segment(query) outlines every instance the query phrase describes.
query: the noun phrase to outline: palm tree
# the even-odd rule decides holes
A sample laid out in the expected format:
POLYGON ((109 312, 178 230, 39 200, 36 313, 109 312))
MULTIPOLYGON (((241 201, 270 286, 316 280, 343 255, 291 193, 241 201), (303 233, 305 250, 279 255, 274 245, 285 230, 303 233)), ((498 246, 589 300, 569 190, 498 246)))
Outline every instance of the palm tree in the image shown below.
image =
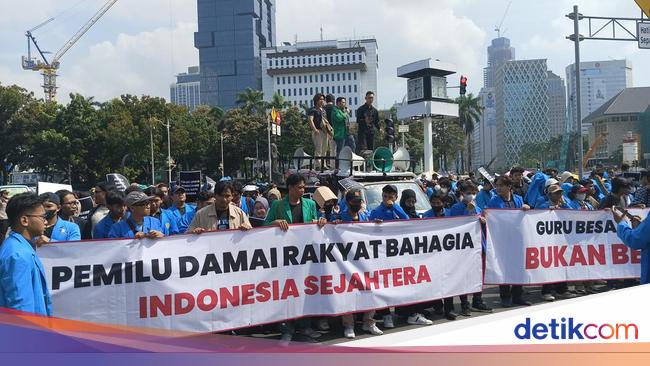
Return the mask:
POLYGON ((273 94, 273 95, 270 102, 266 104, 268 109, 274 108, 279 111, 283 110, 288 107, 291 106, 291 103, 285 100, 285 99, 282 95, 277 92, 273 94))
POLYGON ((467 151, 467 162, 466 166, 467 170, 471 170, 471 160, 472 156, 471 141, 471 136, 474 130, 475 126, 479 121, 484 109, 480 104, 480 98, 475 96, 471 93, 467 95, 462 95, 456 99, 456 102, 459 106, 459 123, 465 134, 467 151))
POLYGON ((243 92, 239 93, 236 102, 239 106, 240 104, 244 110, 250 114, 254 113, 261 114, 265 114, 266 104, 263 100, 263 91, 255 90, 249 87, 244 90, 243 92))

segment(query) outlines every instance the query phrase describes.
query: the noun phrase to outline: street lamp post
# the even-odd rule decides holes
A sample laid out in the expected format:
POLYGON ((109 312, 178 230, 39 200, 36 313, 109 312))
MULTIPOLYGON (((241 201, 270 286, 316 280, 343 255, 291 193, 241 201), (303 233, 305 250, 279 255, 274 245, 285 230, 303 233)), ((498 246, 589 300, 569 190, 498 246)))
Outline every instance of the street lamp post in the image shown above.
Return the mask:
POLYGON ((170 133, 170 123, 168 118, 166 119, 167 137, 167 145, 168 155, 167 159, 168 165, 168 183, 171 183, 172 177, 172 167, 171 154, 170 133))
POLYGON ((152 174, 151 172, 152 181, 152 185, 155 185, 155 173, 154 156, 153 135, 153 120, 150 120, 150 136, 151 156, 151 166, 152 174))

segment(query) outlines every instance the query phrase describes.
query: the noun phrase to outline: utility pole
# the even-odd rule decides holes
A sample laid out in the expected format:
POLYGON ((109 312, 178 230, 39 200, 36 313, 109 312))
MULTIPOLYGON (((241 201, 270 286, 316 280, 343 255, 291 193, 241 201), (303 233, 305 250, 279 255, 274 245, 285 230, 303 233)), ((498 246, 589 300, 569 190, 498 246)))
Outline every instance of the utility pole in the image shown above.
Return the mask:
POLYGON ((582 19, 582 15, 578 11, 578 7, 576 4, 573 8, 573 12, 567 16, 574 21, 574 34, 570 37, 574 42, 575 56, 574 73, 575 71, 576 104, 576 114, 577 122, 576 127, 579 138, 578 139, 578 153, 579 151, 578 160, 578 174, 581 180, 584 174, 583 157, 584 153, 583 148, 582 121, 581 106, 580 68, 580 42, 582 39, 579 32, 579 20, 582 19))
POLYGON ((166 119, 167 137, 167 144, 168 154, 167 158, 168 164, 168 183, 171 183, 172 173, 171 149, 170 138, 170 125, 169 118, 166 119))
POLYGON ((149 120, 150 124, 150 135, 151 155, 151 167, 152 171, 151 173, 152 181, 152 185, 155 185, 155 172, 154 157, 153 136, 153 120, 151 119, 149 120))
POLYGON ((224 137, 223 132, 222 130, 220 134, 221 136, 221 168, 222 178, 225 177, 225 173, 224 156, 224 137))

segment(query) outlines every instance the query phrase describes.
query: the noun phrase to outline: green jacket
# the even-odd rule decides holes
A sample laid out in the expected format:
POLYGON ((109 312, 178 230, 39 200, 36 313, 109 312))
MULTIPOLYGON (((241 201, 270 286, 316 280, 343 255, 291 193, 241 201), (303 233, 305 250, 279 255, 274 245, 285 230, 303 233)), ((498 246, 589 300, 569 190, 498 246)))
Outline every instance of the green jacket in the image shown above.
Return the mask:
POLYGON ((332 110, 332 119, 331 123, 334 131, 333 138, 335 140, 344 140, 347 136, 347 123, 349 116, 342 110, 335 106, 332 110))
MULTIPOLYGON (((265 225, 268 226, 272 224, 276 220, 281 219, 285 220, 289 223, 293 223, 291 209, 288 195, 281 200, 277 200, 273 201, 269 211, 265 220, 265 225)), ((318 216, 315 201, 304 197, 301 198, 303 218, 304 223, 310 223, 318 220, 318 216)))

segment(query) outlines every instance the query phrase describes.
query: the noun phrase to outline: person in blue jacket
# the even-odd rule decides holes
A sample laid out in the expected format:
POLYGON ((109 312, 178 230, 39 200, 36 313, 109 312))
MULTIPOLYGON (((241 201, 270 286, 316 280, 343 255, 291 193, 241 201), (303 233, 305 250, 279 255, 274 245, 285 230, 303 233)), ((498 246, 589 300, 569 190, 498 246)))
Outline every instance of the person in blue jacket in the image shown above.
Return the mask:
POLYGON ((39 198, 43 199, 43 204, 46 214, 47 223, 45 233, 36 239, 39 245, 49 242, 76 241, 81 240, 81 234, 79 226, 75 223, 61 219, 58 215, 61 207, 59 196, 54 193, 47 192, 40 195, 39 198))
POLYGON ((482 189, 477 193, 476 199, 476 203, 478 207, 483 211, 487 205, 489 201, 495 194, 493 185, 491 181, 485 178, 484 177, 482 189))
POLYGON ((124 201, 124 194, 119 191, 111 191, 106 196, 106 205, 109 211, 107 215, 96 224, 93 233, 93 239, 102 239, 107 238, 110 230, 114 224, 128 217, 127 208, 124 201))
POLYGON ((544 202, 536 206, 535 209, 566 209, 570 208, 570 207, 567 201, 564 197, 564 190, 557 184, 553 184, 546 188, 547 194, 547 200, 544 202))
POLYGON ((174 191, 173 198, 172 196, 173 203, 171 207, 163 211, 163 215, 168 215, 169 219, 174 221, 178 229, 178 233, 182 234, 186 232, 195 214, 196 208, 191 205, 186 203, 186 190, 181 186, 177 186, 174 191))
MULTIPOLYGON (((497 194, 490 200, 487 206, 488 209, 502 209, 506 208, 513 209, 530 210, 529 206, 525 204, 522 197, 512 192, 513 182, 511 178, 507 176, 498 176, 495 181, 495 186, 497 194)), ((506 308, 514 306, 512 304, 528 306, 533 304, 523 298, 523 286, 519 285, 500 285, 499 288, 500 291, 501 305, 506 308)))
POLYGON ((451 216, 450 210, 444 207, 443 198, 436 194, 434 194, 429 201, 432 209, 425 212, 423 216, 424 218, 428 218, 445 217, 451 216))
POLYGON ((396 185, 384 185, 382 189, 382 203, 370 212, 370 220, 381 221, 404 220, 409 219, 408 216, 396 201, 397 201, 398 191, 396 185))
POLYGON ((148 238, 152 239, 164 237, 162 224, 159 219, 149 216, 150 212, 150 202, 154 197, 148 196, 144 193, 139 191, 133 191, 128 194, 125 199, 125 203, 128 208, 130 213, 129 217, 114 224, 111 228, 108 234, 108 238, 136 238, 134 239, 148 238))
POLYGON ((628 222, 624 220, 624 214, 619 212, 616 208, 612 207, 612 212, 614 219, 617 224, 617 236, 622 240, 624 244, 632 249, 641 250, 641 269, 640 284, 646 284, 650 283, 650 275, 649 271, 650 263, 650 220, 647 216, 644 220, 640 221, 636 218, 632 220, 632 225, 628 222))
POLYGON ((11 232, 0 246, 0 307, 13 309, 48 316, 52 316, 52 302, 47 283, 45 271, 32 243, 32 238, 38 237, 44 234, 46 223, 46 212, 43 206, 43 200, 33 193, 24 193, 12 197, 7 204, 6 211, 11 228, 11 232))

